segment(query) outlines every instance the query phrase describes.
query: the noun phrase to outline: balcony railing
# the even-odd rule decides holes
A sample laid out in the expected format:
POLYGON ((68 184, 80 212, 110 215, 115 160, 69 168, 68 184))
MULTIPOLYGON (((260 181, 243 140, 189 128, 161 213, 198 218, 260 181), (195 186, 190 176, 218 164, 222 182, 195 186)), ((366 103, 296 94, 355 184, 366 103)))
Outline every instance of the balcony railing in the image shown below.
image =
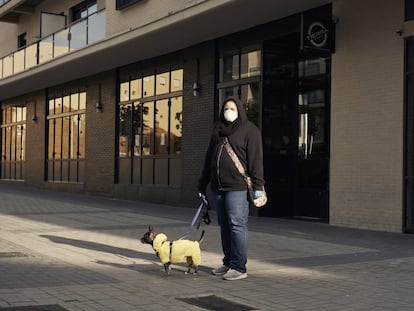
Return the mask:
POLYGON ((4 5, 6 3, 12 0, 0 0, 0 7, 4 5))
POLYGON ((106 25, 105 10, 101 10, 73 24, 69 25, 64 29, 54 33, 24 48, 14 52, 0 59, 0 79, 5 78, 31 68, 60 56, 85 47, 105 38, 106 30, 105 23, 106 25))

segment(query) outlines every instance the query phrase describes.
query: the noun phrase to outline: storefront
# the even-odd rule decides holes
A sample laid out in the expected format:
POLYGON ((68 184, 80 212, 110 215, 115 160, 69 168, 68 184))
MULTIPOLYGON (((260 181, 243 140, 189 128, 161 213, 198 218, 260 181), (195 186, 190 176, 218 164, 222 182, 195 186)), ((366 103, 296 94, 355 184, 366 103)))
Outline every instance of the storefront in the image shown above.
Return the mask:
MULTIPOLYGON (((413 139, 413 90, 414 25, 412 18, 404 17, 405 0, 378 4, 374 1, 326 1, 302 1, 280 13, 281 4, 261 1, 260 16, 253 20, 235 19, 226 24, 215 24, 211 31, 184 33, 173 38, 171 34, 211 19, 212 15, 226 16, 236 5, 231 1, 216 7, 214 13, 207 8, 194 5, 194 18, 184 18, 189 11, 185 7, 176 23, 160 25, 157 32, 146 33, 143 29, 128 29, 126 40, 112 47, 108 42, 96 43, 94 53, 63 63, 64 57, 50 63, 51 71, 39 69, 36 76, 24 71, 21 81, 11 83, 12 96, 1 100, 2 149, 1 182, 16 182, 48 189, 88 193, 141 201, 192 207, 198 203, 197 185, 211 131, 225 96, 240 96, 250 119, 262 130, 266 187, 269 197, 269 205, 259 212, 259 216, 282 217, 328 222, 333 225, 398 232, 414 232, 413 139), (43 83, 36 89, 29 87, 34 80, 43 83), (55 86, 49 72, 54 73, 59 82, 55 86), (118 58, 109 61, 109 54, 116 54, 118 58), (91 72, 88 66, 76 66, 91 62, 91 72), (19 93, 23 84, 29 90, 19 93), (360 15, 364 10, 373 14, 360 15)), ((107 16, 130 16, 133 25, 136 6, 128 10, 107 16)), ((254 6, 246 1, 244 9, 254 6)))
POLYGON ((294 217, 323 220, 328 220, 329 216, 328 198, 329 192, 329 146, 330 82, 330 57, 333 50, 334 30, 330 22, 323 26, 322 22, 331 21, 331 5, 300 14, 232 36, 220 39, 218 43, 219 55, 219 71, 217 87, 219 103, 228 95, 238 95, 245 105, 249 118, 261 128, 264 145, 264 154, 265 176, 271 207, 262 211, 261 215, 283 217, 294 217), (322 45, 305 47, 303 42, 313 31, 305 21, 311 19, 319 25, 317 31, 324 30, 321 41, 322 45))

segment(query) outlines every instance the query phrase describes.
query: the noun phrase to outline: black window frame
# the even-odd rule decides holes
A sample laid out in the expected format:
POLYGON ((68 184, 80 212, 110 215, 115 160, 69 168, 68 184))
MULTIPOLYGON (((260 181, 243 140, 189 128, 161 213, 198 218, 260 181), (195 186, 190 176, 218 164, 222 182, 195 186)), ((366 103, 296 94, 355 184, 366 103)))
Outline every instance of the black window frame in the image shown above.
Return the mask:
POLYGON ((116 0, 116 10, 122 10, 126 8, 135 4, 141 0, 116 0))

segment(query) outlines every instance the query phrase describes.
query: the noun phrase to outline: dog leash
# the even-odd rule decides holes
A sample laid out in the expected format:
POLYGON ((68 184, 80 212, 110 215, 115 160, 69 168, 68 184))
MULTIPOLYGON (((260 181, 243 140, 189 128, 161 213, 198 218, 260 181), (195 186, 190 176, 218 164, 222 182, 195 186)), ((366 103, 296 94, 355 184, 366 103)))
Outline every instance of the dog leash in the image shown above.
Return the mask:
POLYGON ((201 199, 202 200, 190 225, 188 231, 179 239, 183 239, 187 238, 194 225, 199 217, 201 212, 204 206, 207 209, 202 218, 199 222, 197 226, 198 230, 203 220, 208 226, 211 222, 210 218, 208 214, 208 209, 209 211, 210 207, 207 200, 206 195, 199 193, 199 195, 201 199))

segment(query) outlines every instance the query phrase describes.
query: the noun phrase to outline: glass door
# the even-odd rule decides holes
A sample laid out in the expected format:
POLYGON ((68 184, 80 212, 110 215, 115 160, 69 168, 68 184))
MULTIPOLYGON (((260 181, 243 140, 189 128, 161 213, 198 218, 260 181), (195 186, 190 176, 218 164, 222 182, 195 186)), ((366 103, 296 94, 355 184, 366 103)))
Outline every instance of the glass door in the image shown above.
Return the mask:
POLYGON ((299 40, 299 35, 295 34, 264 43, 263 54, 263 114, 262 133, 264 145, 264 158, 266 186, 269 196, 270 207, 260 212, 264 215, 280 217, 295 217, 308 219, 327 220, 329 216, 328 204, 329 150, 329 139, 330 57, 321 55, 317 53, 302 55, 298 52, 299 40))
POLYGON ((298 138, 297 127, 297 49, 299 42, 299 36, 293 35, 270 41, 264 43, 263 56, 263 116, 262 131, 264 154, 264 161, 266 188, 269 198, 268 207, 260 211, 262 216, 287 217, 294 215, 296 183, 297 179, 297 161, 298 147, 296 142, 298 138))
POLYGON ((297 201, 295 208, 295 216, 300 217, 320 219, 327 219, 329 215, 328 204, 329 152, 329 100, 330 96, 329 87, 329 58, 313 56, 309 58, 299 60, 298 65, 298 152, 298 156, 297 201))

